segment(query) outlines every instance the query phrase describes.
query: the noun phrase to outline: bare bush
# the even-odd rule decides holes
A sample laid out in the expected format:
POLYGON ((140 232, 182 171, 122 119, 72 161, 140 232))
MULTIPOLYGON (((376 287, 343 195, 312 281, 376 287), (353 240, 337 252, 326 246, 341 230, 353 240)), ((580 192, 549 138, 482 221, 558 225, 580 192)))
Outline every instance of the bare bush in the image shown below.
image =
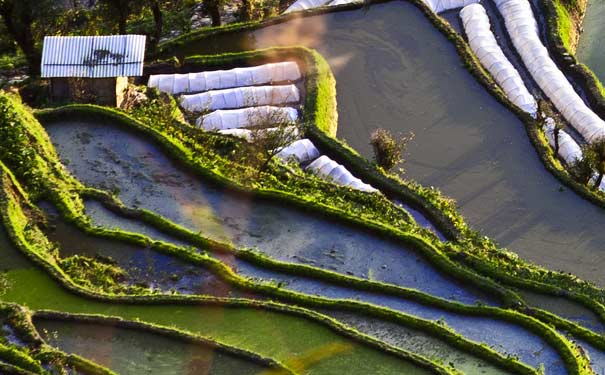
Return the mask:
POLYGON ((397 165, 404 162, 404 153, 407 147, 408 142, 414 138, 414 133, 411 132, 407 135, 403 135, 396 139, 391 132, 383 128, 379 128, 372 132, 370 144, 372 145, 374 153, 374 158, 377 165, 381 167, 386 171, 390 170, 397 165))

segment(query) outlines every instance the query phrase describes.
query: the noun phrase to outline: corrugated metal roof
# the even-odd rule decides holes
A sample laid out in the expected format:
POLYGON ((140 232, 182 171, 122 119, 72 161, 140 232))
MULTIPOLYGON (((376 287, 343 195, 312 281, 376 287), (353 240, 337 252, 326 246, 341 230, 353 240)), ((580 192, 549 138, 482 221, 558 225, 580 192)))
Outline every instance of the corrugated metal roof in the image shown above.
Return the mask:
POLYGON ((62 77, 83 77, 96 78, 126 76, 142 76, 146 37, 142 35, 114 35, 112 36, 45 36, 44 41, 41 68, 43 78, 62 77))

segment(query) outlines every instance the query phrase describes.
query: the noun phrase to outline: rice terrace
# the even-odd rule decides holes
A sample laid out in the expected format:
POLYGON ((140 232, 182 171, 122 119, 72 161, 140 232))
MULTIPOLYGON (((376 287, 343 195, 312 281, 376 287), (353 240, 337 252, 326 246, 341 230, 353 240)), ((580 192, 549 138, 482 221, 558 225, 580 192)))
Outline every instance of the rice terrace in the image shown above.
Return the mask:
POLYGON ((279 374, 605 375, 605 0, 0 0, 0 374, 90 375, 279 374))

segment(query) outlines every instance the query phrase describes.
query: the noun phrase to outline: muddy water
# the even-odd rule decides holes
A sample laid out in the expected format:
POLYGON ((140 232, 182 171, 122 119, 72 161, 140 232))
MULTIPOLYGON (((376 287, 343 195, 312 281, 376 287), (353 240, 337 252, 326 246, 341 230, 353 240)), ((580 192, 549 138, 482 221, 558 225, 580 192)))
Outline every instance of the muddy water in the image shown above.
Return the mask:
POLYGON ((215 239, 232 242, 239 246, 256 247, 273 257, 284 261, 310 264, 344 273, 419 289, 435 295, 468 303, 475 303, 478 299, 491 300, 440 274, 420 256, 396 243, 345 225, 333 222, 315 215, 285 208, 281 205, 238 196, 205 183, 181 168, 149 141, 137 134, 131 133, 110 124, 100 123, 62 122, 47 125, 47 130, 60 156, 71 172, 85 184, 115 192, 128 205, 149 209, 181 225, 215 239))
POLYGON ((196 266, 171 256, 165 255, 147 248, 133 245, 117 240, 92 236, 79 229, 62 219, 56 209, 50 204, 43 202, 40 206, 46 214, 50 227, 47 231, 48 238, 59 245, 59 253, 62 258, 78 255, 93 258, 99 257, 117 265, 127 273, 126 284, 147 287, 163 292, 177 292, 183 294, 206 294, 220 296, 226 296, 239 295, 234 290, 213 273, 201 267, 196 266))
POLYGON ((400 326, 389 322, 372 318, 359 316, 355 314, 336 311, 330 311, 322 310, 322 312, 335 318, 344 323, 349 325, 366 334, 370 335, 395 346, 429 358, 438 358, 445 364, 452 364, 454 368, 465 374, 471 374, 502 375, 510 373, 495 366, 477 357, 459 350, 445 342, 431 336, 423 332, 409 328, 400 326))
POLYGON ((579 60, 589 66, 595 73, 601 82, 605 82, 605 21, 605 1, 601 0, 589 0, 586 15, 583 22, 584 33, 581 36, 576 54, 579 60))
POLYGON ((542 309, 553 313, 563 318, 567 319, 576 323, 599 334, 603 334, 605 330, 604 324, 597 315, 589 309, 576 302, 562 298, 541 294, 525 291, 517 291, 530 306, 542 309))
MULTIPOLYGON (((412 5, 401 2, 373 6, 367 11, 349 11, 296 20, 250 33, 231 34, 232 45, 249 48, 301 44, 318 49, 328 59, 337 80, 339 119, 339 136, 365 156, 370 156, 369 137, 373 129, 384 127, 396 133, 413 131, 417 137, 408 145, 407 176, 425 185, 438 187, 448 196, 457 200, 462 213, 473 227, 524 258, 554 270, 565 270, 605 287, 605 230, 605 211, 586 202, 570 191, 560 191, 560 184, 544 168, 528 139, 522 124, 514 115, 490 96, 463 67, 453 45, 412 5)), ((211 52, 221 46, 205 41, 195 43, 183 52, 211 52)), ((224 36, 220 38, 222 49, 230 45, 224 36)))
MULTIPOLYGON (((283 289, 336 299, 346 299, 357 300, 391 308, 405 313, 433 320, 441 318, 458 332, 473 340, 484 341, 504 354, 513 353, 519 356, 522 361, 537 366, 541 363, 545 363, 549 373, 556 373, 550 369, 560 367, 557 354, 538 338, 519 327, 493 319, 466 317, 403 299, 370 292, 366 292, 333 285, 306 277, 294 276, 268 270, 255 266, 229 255, 217 255, 222 261, 230 265, 242 276, 265 281, 272 280, 280 284, 283 289), (526 349, 520 349, 515 345, 519 342, 523 342, 526 349), (494 332, 506 332, 506 335, 493 335, 494 332), (488 332, 487 336, 480 332, 488 332)), ((473 367, 482 367, 486 364, 454 353, 447 359, 473 367)), ((105 211, 102 206, 96 206, 94 217, 105 211)), ((106 225, 119 226, 118 222, 114 216, 106 225)), ((416 349, 421 352, 427 348, 420 344, 416 349)), ((423 354, 432 356, 437 354, 429 351, 423 354)))
POLYGON ((73 353, 89 359, 122 375, 155 374, 159 375, 202 374, 257 374, 267 369, 264 366, 205 345, 188 343, 183 341, 135 329, 120 328, 113 326, 74 321, 69 322, 35 318, 34 323, 37 329, 48 344, 68 353, 73 353))
POLYGON ((133 320, 140 320, 169 327, 173 327, 206 337, 212 337, 226 344, 256 352, 263 356, 286 362, 292 360, 302 361, 308 374, 344 373, 351 374, 392 374, 397 373, 415 375, 431 373, 400 359, 336 334, 330 329, 313 321, 287 314, 272 312, 256 308, 228 308, 217 306, 160 305, 121 305, 86 299, 70 293, 44 272, 37 268, 8 241, 5 230, 0 227, 0 275, 4 281, 0 290, 0 297, 3 301, 17 303, 33 309, 49 309, 73 313, 102 314, 133 320), (327 356, 317 356, 318 351, 324 352, 327 356))
POLYGON ((123 231, 142 234, 155 241, 161 241, 175 245, 175 246, 188 247, 192 245, 184 241, 180 240, 153 228, 137 220, 120 216, 106 208, 101 202, 94 200, 85 200, 85 214, 92 219, 93 225, 110 229, 119 229, 123 231))

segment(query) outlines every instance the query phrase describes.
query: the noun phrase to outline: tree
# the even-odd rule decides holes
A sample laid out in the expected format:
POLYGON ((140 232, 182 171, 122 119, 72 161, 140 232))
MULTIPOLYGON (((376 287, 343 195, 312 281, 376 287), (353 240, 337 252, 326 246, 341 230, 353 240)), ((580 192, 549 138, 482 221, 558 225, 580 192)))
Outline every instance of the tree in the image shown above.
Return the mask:
POLYGON ((203 0, 203 8, 204 12, 210 15, 212 22, 212 26, 221 26, 221 20, 220 7, 222 4, 222 0, 203 0))
POLYGON ((119 34, 125 35, 127 31, 126 28, 128 19, 135 10, 136 5, 140 5, 140 3, 136 1, 132 0, 99 0, 98 3, 102 10, 105 10, 109 19, 116 19, 118 23, 118 28, 119 34))
POLYGON ((597 177, 593 186, 594 190, 598 189, 602 181, 605 174, 605 137, 599 137, 589 144, 584 150, 584 158, 588 160, 592 168, 596 173, 597 177))
POLYGON ((395 166, 403 161, 403 155, 409 141, 413 139, 414 135, 413 132, 406 136, 401 136, 399 140, 395 139, 391 132, 383 128, 379 128, 372 132, 370 143, 373 147, 375 162, 386 171, 390 170, 395 166))
POLYGON ((40 75, 41 52, 36 43, 36 39, 34 27, 38 23, 44 24, 46 19, 54 14, 56 7, 53 1, 49 0, 0 0, 0 17, 3 22, 7 32, 10 36, 17 44, 25 56, 28 66, 29 74, 35 76, 40 75))
POLYGON ((292 1, 286 0, 279 0, 279 12, 280 14, 284 12, 289 6, 291 2, 292 1))
POLYGON ((554 149, 555 155, 558 155, 559 150, 560 146, 559 138, 560 132, 565 126, 563 122, 559 121, 555 121, 554 124, 553 131, 554 145, 554 149))
POLYGON ((159 0, 148 0, 149 6, 151 9, 153 15, 155 27, 154 32, 150 39, 150 48, 153 52, 158 45, 161 38, 163 30, 163 14, 160 2, 159 0))
POLYGON ((248 122, 251 126, 249 143, 250 142, 253 162, 259 173, 265 171, 269 164, 282 149, 297 140, 301 130, 299 124, 292 122, 286 111, 269 111, 263 112, 259 111, 250 115, 248 122))
POLYGON ((593 171, 592 164, 588 158, 585 157, 581 159, 576 159, 575 162, 570 165, 569 170, 570 173, 575 180, 584 185, 588 184, 593 175, 593 171))
POLYGON ((240 9, 240 17, 241 21, 249 21, 253 19, 254 5, 253 0, 242 0, 241 6, 240 9))

